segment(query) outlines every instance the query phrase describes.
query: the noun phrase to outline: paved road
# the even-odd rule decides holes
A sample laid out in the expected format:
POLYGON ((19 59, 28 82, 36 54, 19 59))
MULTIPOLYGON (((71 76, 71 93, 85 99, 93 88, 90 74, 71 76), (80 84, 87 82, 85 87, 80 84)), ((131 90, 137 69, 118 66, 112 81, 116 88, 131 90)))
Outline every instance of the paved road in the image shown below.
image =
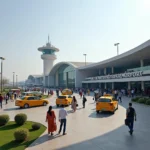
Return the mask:
MULTIPOLYGON (((150 149, 150 141, 149 143, 150 135, 150 121, 149 117, 150 113, 150 107, 138 104, 134 104, 134 106, 137 111, 137 121, 135 124, 135 132, 133 136, 130 136, 128 132, 128 128, 124 125, 124 121, 126 110, 129 100, 129 98, 123 97, 124 101, 119 107, 119 108, 114 115, 106 113, 97 115, 95 111, 95 102, 94 104, 91 96, 87 97, 88 101, 85 109, 82 108, 81 100, 77 94, 75 94, 79 104, 79 107, 76 113, 72 113, 72 112, 70 107, 66 108, 68 112, 67 129, 67 135, 65 136, 59 135, 61 136, 54 135, 54 137, 47 136, 47 131, 28 148, 26 149, 29 150, 80 150, 84 149, 89 150, 109 150, 107 149, 116 150, 135 150, 150 149)), ((4 111, 0 110, 0 114, 8 113, 13 121, 15 114, 22 112, 27 114, 29 120, 40 122, 46 125, 45 119, 46 113, 48 106, 44 107, 45 106, 27 109, 19 109, 15 107, 13 103, 10 102, 8 105, 4 106, 4 111)), ((56 96, 55 95, 49 99, 49 100, 55 111, 58 117, 58 108, 56 108, 55 103, 56 96)), ((59 122, 57 122, 58 127, 59 129, 59 122)))

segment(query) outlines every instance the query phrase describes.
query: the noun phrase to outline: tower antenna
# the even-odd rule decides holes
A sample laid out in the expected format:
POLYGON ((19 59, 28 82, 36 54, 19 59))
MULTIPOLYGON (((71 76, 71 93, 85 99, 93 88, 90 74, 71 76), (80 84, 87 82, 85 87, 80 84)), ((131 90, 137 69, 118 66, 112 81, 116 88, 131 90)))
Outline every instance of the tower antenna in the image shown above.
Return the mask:
POLYGON ((48 44, 49 42, 49 33, 48 35, 48 44))

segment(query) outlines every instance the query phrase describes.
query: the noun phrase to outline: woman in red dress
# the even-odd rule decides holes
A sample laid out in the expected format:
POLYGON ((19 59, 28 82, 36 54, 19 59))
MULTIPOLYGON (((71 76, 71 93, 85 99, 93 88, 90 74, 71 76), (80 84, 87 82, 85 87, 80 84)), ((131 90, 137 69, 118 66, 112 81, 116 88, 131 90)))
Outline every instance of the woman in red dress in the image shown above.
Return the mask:
POLYGON ((52 109, 52 106, 49 106, 49 110, 47 112, 46 118, 46 122, 48 122, 48 134, 52 133, 50 134, 53 135, 53 132, 57 130, 56 122, 56 118, 55 113, 52 109))

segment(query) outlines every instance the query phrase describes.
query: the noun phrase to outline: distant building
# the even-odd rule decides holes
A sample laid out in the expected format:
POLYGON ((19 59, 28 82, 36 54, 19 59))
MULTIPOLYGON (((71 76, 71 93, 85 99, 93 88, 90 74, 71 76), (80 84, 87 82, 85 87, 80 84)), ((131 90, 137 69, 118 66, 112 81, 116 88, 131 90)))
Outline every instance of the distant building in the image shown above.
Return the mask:
POLYGON ((66 87, 70 88, 79 87, 92 88, 115 89, 126 88, 128 89, 135 88, 143 90, 150 89, 150 40, 149 40, 144 43, 140 45, 135 48, 128 51, 124 53, 103 61, 96 63, 89 63, 79 62, 62 62, 55 64, 57 65, 52 66, 53 61, 49 60, 51 61, 50 65, 48 65, 48 61, 44 67, 46 67, 43 72, 44 72, 42 76, 35 76, 31 75, 27 78, 32 82, 33 85, 43 85, 47 87, 66 87))

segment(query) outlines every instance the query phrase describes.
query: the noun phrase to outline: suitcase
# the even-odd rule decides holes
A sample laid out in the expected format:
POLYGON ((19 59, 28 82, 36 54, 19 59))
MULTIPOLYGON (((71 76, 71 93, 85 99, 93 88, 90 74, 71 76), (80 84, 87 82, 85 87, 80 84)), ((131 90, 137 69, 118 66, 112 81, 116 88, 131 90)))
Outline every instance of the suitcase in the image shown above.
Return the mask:
POLYGON ((129 124, 129 120, 127 119, 125 119, 125 125, 128 126, 129 124))

